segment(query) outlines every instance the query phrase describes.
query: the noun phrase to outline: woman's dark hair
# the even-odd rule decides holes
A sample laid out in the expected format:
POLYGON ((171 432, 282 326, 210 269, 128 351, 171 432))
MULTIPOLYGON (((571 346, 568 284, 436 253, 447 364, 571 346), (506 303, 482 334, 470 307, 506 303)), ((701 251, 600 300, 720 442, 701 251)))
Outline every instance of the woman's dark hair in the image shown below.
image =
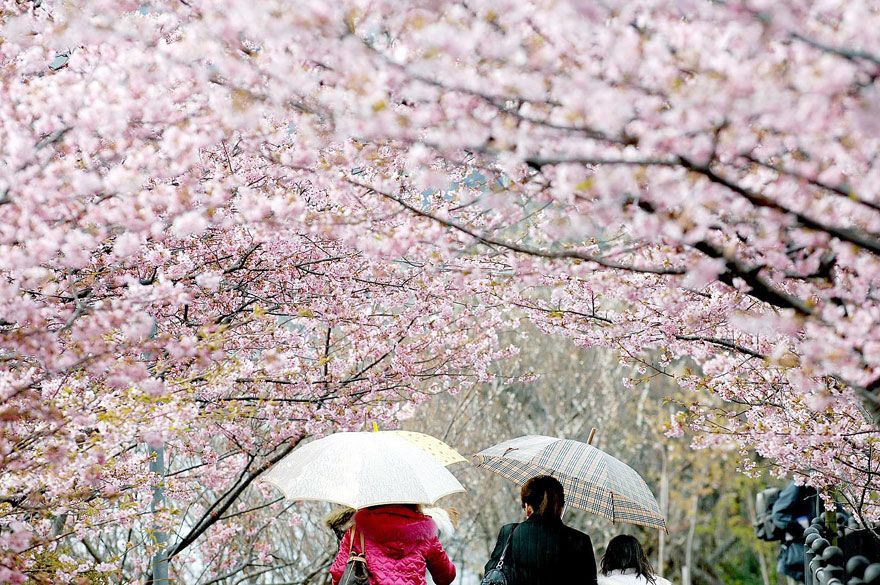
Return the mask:
POLYGON ((620 570, 635 569, 637 575, 642 576, 649 582, 654 585, 656 584, 654 571, 639 542, 635 537, 628 535, 618 535, 610 540, 601 561, 601 573, 607 576, 612 570, 620 570))
POLYGON ((533 513, 539 517, 560 519, 564 508, 564 490, 562 484, 556 479, 550 476, 543 475, 534 477, 525 482, 521 490, 521 498, 522 506, 530 505, 533 509, 533 513))

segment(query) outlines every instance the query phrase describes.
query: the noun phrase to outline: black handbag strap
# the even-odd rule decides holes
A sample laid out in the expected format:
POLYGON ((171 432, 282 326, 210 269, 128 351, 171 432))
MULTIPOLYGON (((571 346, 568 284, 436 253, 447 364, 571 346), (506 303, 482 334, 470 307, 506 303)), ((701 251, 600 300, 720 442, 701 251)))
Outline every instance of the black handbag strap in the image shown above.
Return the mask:
POLYGON ((510 546, 514 533, 516 529, 520 524, 516 524, 512 530, 503 549, 498 562, 495 568, 500 571, 503 566, 505 557, 508 550, 510 546))

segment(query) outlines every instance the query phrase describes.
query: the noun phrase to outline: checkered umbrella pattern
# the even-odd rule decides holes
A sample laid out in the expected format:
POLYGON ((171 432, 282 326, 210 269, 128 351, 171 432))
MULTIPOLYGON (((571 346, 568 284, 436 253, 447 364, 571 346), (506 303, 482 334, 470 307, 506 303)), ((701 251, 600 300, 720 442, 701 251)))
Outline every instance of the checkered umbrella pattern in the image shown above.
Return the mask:
POLYGON ((666 524, 656 500, 642 477, 628 465, 592 446, 581 442, 537 435, 530 435, 510 440, 488 448, 474 456, 474 466, 487 469, 520 485, 532 477, 543 474, 555 476, 564 486, 567 505, 607 518, 616 523, 629 523, 666 529, 666 524))

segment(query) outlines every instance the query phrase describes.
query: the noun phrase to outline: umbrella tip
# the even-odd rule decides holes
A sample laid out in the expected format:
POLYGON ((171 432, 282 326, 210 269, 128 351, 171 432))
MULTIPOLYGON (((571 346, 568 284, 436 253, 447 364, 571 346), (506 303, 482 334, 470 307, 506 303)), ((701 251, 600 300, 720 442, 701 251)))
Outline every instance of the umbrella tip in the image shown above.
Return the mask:
POLYGON ((377 432, 380 430, 376 421, 374 421, 373 420, 372 425, 373 432, 377 432))
POLYGON ((596 432, 597 430, 594 426, 590 431, 587 443, 591 446, 596 432))

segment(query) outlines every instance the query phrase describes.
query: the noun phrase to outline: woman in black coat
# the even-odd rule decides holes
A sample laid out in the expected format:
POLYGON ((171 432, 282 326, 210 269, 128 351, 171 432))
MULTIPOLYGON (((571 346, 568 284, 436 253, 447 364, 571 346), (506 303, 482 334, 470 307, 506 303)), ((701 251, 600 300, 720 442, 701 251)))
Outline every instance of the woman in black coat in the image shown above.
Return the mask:
POLYGON ((509 585, 597 585, 597 569, 590 536, 563 524, 561 519, 564 503, 564 490, 559 481, 550 476, 538 476, 526 481, 521 490, 521 502, 527 518, 523 523, 505 525, 501 529, 492 556, 485 568, 486 572, 495 569, 509 538, 510 544, 504 558, 502 570, 509 585))

